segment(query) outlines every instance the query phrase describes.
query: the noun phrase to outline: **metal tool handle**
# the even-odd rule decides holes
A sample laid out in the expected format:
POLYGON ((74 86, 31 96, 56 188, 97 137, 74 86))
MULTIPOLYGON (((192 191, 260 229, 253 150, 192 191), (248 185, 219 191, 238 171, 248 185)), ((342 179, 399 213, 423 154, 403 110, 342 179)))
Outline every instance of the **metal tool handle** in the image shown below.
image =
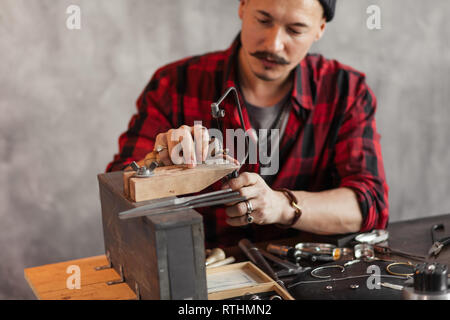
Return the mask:
POLYGON ((260 250, 261 254, 267 259, 280 266, 287 269, 297 269, 300 267, 288 261, 284 260, 281 259, 269 253, 264 250, 260 250))
POLYGON ((438 240, 436 236, 436 231, 439 230, 444 230, 445 228, 443 224, 436 224, 431 227, 431 235, 433 245, 438 240))
POLYGON ((427 259, 426 258, 426 257, 409 253, 407 252, 395 250, 389 247, 375 245, 373 247, 375 251, 376 252, 384 254, 392 254, 404 257, 410 259, 419 260, 419 261, 427 259))
POLYGON ((258 248, 252 244, 249 240, 245 238, 239 241, 238 245, 241 249, 251 261, 265 272, 273 279, 278 283, 285 289, 284 283, 280 280, 276 274, 262 255, 258 248))

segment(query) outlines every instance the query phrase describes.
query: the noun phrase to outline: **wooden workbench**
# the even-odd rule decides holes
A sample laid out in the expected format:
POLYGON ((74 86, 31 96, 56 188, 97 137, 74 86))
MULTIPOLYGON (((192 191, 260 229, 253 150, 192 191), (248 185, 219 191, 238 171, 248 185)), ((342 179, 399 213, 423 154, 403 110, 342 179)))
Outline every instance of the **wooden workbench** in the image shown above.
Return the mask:
POLYGON ((109 264, 105 255, 98 256, 74 260, 30 268, 25 269, 25 278, 29 284, 37 298, 43 300, 125 300, 136 299, 135 293, 130 289, 126 283, 107 285, 107 281, 112 281, 120 279, 119 274, 112 268, 96 271, 95 267, 109 264), (68 267, 73 265, 79 266, 81 282, 80 289, 67 289, 67 280, 73 273, 67 273, 68 267))
MULTIPOLYGON (((47 300, 124 300, 137 299, 135 294, 125 283, 110 285, 106 283, 121 278, 114 269, 95 270, 95 267, 106 265, 108 261, 104 255, 99 256, 52 264, 25 269, 25 277, 37 298, 47 300), (72 275, 66 271, 70 265, 79 265, 81 272, 81 289, 68 289, 66 284, 68 277, 72 275)), ((445 227, 445 231, 440 233, 442 237, 450 233, 450 214, 446 215, 392 223, 388 228, 390 233, 389 244, 392 248, 419 255, 426 255, 431 244, 430 227, 435 224, 442 223, 445 227)), ((450 248, 445 248, 436 259, 432 258, 428 261, 442 263, 450 266, 450 248)), ((297 238, 287 239, 282 243, 291 245, 303 241, 311 241, 311 235, 304 235, 297 238)), ((242 261, 244 258, 237 248, 226 248, 226 253, 235 255, 238 261, 242 261)), ((259 247, 264 248, 266 243, 260 243, 259 247)), ((406 259, 397 257, 401 261, 406 259)))

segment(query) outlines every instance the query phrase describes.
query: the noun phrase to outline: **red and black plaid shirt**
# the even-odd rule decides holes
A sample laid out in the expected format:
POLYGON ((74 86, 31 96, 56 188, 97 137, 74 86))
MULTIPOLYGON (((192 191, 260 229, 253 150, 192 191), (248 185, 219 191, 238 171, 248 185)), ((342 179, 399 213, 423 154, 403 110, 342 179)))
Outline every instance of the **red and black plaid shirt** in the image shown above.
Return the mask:
MULTIPOLYGON (((375 122, 376 98, 366 83, 364 74, 334 60, 327 60, 320 55, 308 54, 294 70, 294 84, 290 100, 291 108, 286 128, 280 144, 280 168, 270 187, 314 192, 343 187, 351 188, 356 192, 363 217, 362 231, 387 227, 388 218, 388 187, 386 182, 379 140, 375 122)), ((121 170, 132 161, 143 159, 147 153, 153 151, 156 135, 185 124, 191 126, 198 120, 207 128, 216 127, 211 115, 211 103, 217 101, 229 86, 236 86, 237 53, 240 46, 239 35, 228 50, 183 59, 163 67, 156 72, 137 101, 138 113, 131 118, 128 130, 119 137, 119 151, 105 171, 121 170)), ((200 211, 204 216, 206 246, 235 246, 240 238, 247 237, 257 242, 291 235, 297 231, 280 229, 271 225, 261 226, 253 224, 246 227, 231 227, 225 223, 226 215, 224 208, 208 208, 200 211)), ((240 128, 239 116, 233 98, 227 98, 222 106, 227 111, 221 128, 240 128)), ((259 164, 245 164, 240 171, 259 172, 259 164)), ((241 98, 246 129, 251 127, 245 105, 241 98)), ((217 189, 221 186, 217 182, 210 189, 217 189)))

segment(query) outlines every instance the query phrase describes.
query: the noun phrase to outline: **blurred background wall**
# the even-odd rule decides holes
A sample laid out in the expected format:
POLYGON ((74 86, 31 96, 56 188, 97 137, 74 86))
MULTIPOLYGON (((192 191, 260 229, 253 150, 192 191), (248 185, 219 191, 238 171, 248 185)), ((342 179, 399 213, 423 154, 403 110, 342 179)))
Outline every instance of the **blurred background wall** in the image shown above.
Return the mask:
MULTIPOLYGON (((117 140, 135 111, 135 101, 156 69, 181 57, 227 48, 241 27, 237 12, 238 0, 0 0, 0 299, 30 299, 34 297, 23 277, 23 268, 102 254, 104 249, 96 174, 104 171, 107 164, 118 150, 117 140), (66 27, 67 7, 73 4, 81 8, 81 30, 71 30, 66 27)), ((323 39, 311 50, 338 60, 366 73, 369 84, 378 98, 377 126, 382 136, 382 148, 390 191, 391 222, 450 212, 450 151, 448 144, 450 133, 449 82, 450 78, 449 25, 450 2, 446 0, 423 1, 419 0, 338 0, 336 19, 330 24, 323 39), (367 26, 369 5, 377 5, 381 10, 381 29, 370 30, 367 26)))

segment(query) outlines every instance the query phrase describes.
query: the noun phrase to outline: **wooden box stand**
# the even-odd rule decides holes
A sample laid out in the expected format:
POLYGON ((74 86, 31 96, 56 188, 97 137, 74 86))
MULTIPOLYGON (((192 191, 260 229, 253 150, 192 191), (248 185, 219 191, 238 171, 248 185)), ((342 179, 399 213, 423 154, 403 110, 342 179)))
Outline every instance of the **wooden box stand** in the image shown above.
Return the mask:
POLYGON ((114 172, 98 175, 100 193, 104 238, 106 255, 114 269, 121 275, 124 282, 135 292, 137 297, 143 299, 207 299, 204 238, 202 216, 191 208, 181 212, 149 216, 125 220, 120 220, 117 215, 122 211, 150 203, 152 201, 145 201, 137 203, 131 201, 125 197, 123 187, 123 172, 114 172))

